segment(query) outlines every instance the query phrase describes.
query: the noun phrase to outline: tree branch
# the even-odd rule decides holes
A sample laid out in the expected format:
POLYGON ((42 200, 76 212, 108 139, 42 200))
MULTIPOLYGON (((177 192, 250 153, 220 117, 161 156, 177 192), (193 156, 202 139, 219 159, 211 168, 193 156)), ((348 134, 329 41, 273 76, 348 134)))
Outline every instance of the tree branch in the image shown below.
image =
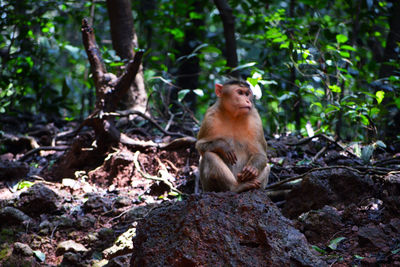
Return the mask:
POLYGON ((82 21, 82 28, 81 28, 83 43, 90 63, 97 94, 100 95, 104 95, 101 89, 103 84, 102 82, 103 76, 107 71, 104 63, 99 49, 96 42, 93 28, 89 25, 88 21, 85 17, 82 21))

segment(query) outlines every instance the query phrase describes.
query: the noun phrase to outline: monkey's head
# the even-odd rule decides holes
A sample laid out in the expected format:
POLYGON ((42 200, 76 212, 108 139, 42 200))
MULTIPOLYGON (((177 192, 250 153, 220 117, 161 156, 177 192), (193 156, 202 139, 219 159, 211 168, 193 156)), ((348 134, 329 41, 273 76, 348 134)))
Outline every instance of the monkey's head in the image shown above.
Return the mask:
POLYGON ((237 80, 230 80, 222 85, 217 83, 215 86, 215 92, 220 102, 221 107, 234 117, 238 117, 240 116, 249 114, 253 107, 253 94, 249 86, 246 82, 237 80))

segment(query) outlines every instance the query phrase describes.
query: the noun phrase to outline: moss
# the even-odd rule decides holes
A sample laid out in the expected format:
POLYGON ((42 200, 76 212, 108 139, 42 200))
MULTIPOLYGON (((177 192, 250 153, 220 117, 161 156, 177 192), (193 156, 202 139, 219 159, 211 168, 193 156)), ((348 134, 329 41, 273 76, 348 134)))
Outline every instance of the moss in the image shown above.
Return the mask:
POLYGON ((0 252, 0 262, 4 260, 5 259, 6 259, 11 255, 12 251, 12 250, 9 246, 8 244, 3 244, 1 249, 0 252))
POLYGON ((0 234, 0 242, 3 243, 11 243, 13 242, 15 237, 15 231, 9 228, 3 228, 5 229, 1 229, 0 234))

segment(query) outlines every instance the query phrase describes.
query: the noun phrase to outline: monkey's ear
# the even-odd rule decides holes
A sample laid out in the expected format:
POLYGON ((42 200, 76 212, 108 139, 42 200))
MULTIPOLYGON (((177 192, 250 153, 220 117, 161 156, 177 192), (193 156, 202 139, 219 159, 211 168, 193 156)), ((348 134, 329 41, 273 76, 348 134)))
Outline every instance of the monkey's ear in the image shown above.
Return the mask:
POLYGON ((215 92, 217 96, 217 97, 221 97, 222 95, 223 85, 218 83, 216 83, 215 86, 215 92))

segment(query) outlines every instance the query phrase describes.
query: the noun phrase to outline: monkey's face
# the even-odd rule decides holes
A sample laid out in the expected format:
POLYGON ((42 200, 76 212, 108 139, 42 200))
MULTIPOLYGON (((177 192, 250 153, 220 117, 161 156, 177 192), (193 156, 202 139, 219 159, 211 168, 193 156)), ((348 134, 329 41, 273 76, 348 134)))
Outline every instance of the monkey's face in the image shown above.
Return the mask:
POLYGON ((221 98, 225 109, 231 114, 235 117, 243 115, 247 115, 253 107, 253 94, 249 88, 238 85, 231 85, 226 88, 224 88, 224 92, 221 98))

